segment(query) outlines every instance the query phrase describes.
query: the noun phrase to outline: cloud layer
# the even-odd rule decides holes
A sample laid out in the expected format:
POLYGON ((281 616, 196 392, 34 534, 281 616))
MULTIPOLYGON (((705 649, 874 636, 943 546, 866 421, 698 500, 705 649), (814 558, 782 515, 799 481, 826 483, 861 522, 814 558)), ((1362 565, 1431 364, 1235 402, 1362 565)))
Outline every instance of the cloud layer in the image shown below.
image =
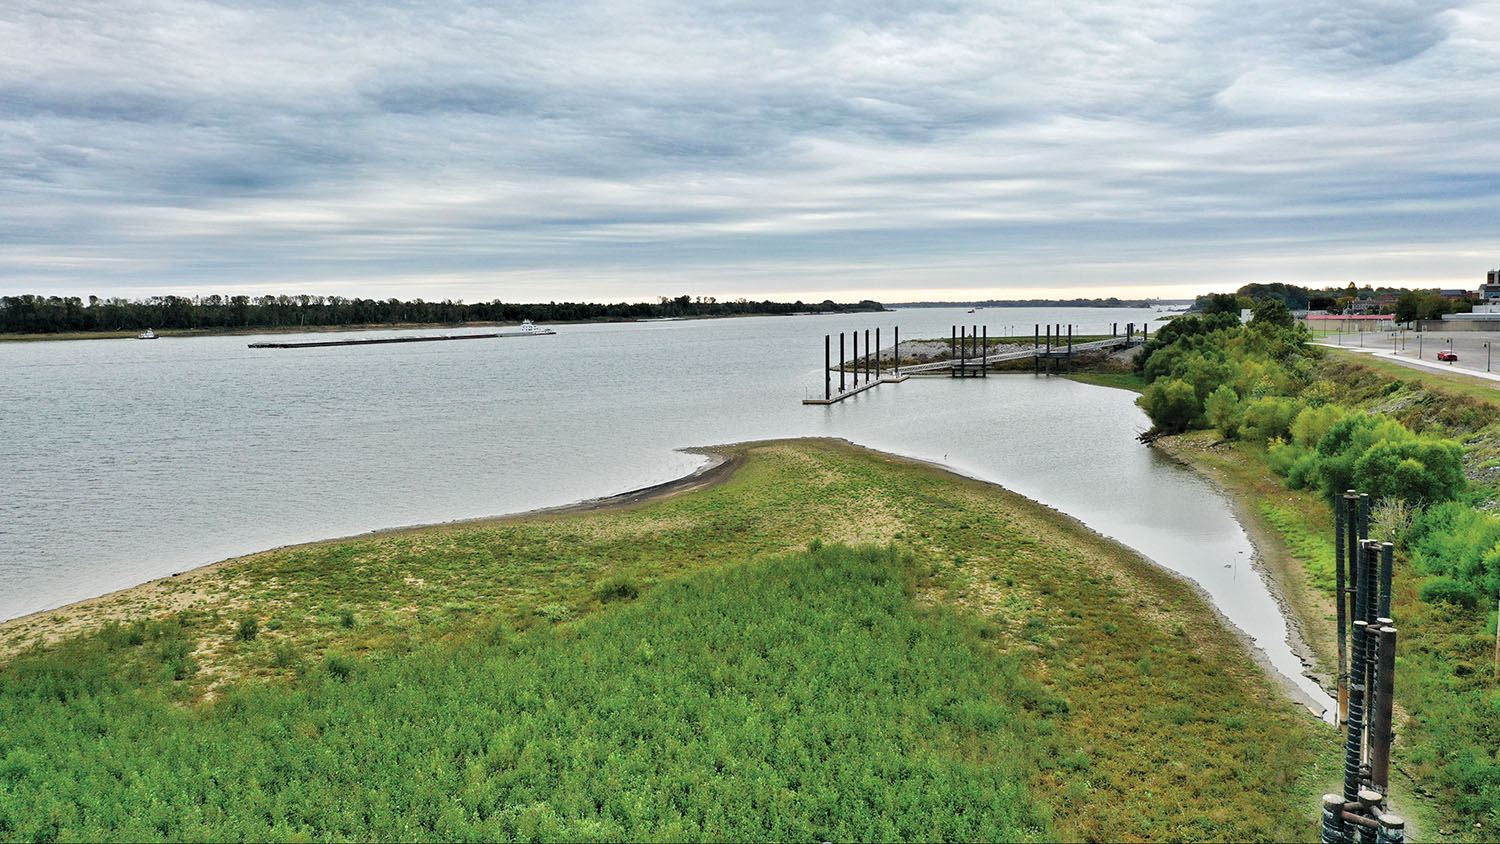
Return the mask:
POLYGON ((1500 4, 1403 2, 1100 2, 1060 9, 1053 3, 736 2, 550 3, 345 3, 13 0, 0 9, 0 192, 0 291, 114 295, 250 291, 467 299, 623 299, 682 293, 763 296, 1162 295, 1269 280, 1471 285, 1500 260, 1495 237, 1500 178, 1500 4))

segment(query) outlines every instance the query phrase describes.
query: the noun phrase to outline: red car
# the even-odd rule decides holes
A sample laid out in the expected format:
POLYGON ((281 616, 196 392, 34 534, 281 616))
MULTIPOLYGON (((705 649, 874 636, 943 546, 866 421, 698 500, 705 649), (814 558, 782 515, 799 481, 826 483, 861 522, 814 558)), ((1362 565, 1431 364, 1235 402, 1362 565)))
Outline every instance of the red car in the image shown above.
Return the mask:
POLYGON ((1458 360, 1458 356, 1456 352, 1449 350, 1444 350, 1437 353, 1437 359, 1440 361, 1444 361, 1453 362, 1458 360))

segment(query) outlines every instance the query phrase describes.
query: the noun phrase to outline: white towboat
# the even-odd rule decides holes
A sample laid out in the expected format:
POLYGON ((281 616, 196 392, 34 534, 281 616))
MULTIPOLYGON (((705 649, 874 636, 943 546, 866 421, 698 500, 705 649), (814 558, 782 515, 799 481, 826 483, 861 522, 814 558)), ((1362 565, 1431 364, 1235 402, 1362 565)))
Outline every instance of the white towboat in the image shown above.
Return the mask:
POLYGON ((137 339, 148 340, 157 339, 157 336, 150 327, 143 332, 137 335, 137 339))
POLYGON ((520 331, 524 333, 533 334, 531 333, 540 334, 553 333, 550 329, 539 327, 534 324, 531 320, 527 319, 522 322, 520 326, 520 331))

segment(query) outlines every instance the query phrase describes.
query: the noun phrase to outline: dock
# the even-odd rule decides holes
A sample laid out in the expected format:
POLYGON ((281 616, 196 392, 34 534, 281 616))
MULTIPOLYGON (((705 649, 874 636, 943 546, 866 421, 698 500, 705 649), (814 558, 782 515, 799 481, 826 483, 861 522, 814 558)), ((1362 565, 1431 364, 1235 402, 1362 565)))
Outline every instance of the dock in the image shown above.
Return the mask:
POLYGON ((899 327, 895 328, 892 371, 883 374, 880 352, 880 329, 875 330, 873 347, 869 329, 864 331, 865 349, 861 355, 859 330, 852 332, 853 348, 852 362, 846 355, 846 335, 840 332, 838 365, 832 365, 831 335, 825 335, 824 396, 803 399, 803 405, 831 405, 886 383, 900 383, 912 375, 946 373, 953 377, 987 377, 990 365, 1029 358, 1033 360, 1033 373, 1051 375, 1054 360, 1071 371, 1075 352, 1108 351, 1139 346, 1149 338, 1149 328, 1129 323, 1122 334, 1119 323, 1113 323, 1108 338, 1074 344, 1074 325, 1048 325, 1044 335, 1041 324, 1036 325, 1031 348, 1010 346, 1007 350, 989 354, 988 326, 953 326, 950 341, 950 359, 902 366, 899 327), (832 381, 833 371, 838 371, 837 390, 832 381))
MULTIPOLYGON (((831 335, 825 335, 825 389, 823 397, 803 399, 803 405, 830 405, 883 384, 904 382, 909 377, 901 373, 899 352, 895 359, 895 368, 889 373, 882 373, 878 350, 880 345, 880 329, 876 328, 874 336, 874 346, 871 345, 870 330, 865 330, 865 353, 861 358, 858 331, 853 332, 853 349, 854 365, 851 385, 845 378, 850 374, 845 367, 845 334, 840 332, 839 354, 840 358, 838 391, 833 391, 831 357, 831 335), (874 354, 873 368, 871 360, 872 350, 874 354)), ((895 330, 895 349, 900 350, 899 326, 895 330)))
POLYGON ((367 339, 252 343, 247 346, 252 349, 285 349, 351 346, 484 339, 556 335, 552 329, 540 329, 532 331, 492 332, 475 334, 429 335, 375 338, 367 339))

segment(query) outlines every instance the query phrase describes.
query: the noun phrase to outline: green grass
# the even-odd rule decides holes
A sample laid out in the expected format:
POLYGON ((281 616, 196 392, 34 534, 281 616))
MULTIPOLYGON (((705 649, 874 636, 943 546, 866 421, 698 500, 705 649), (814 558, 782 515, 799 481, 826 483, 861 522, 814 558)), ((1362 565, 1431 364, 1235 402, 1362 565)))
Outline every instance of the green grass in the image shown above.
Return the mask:
POLYGON ((1069 379, 1088 384, 1126 390, 1139 393, 1144 391, 1146 384, 1144 377, 1128 370, 1120 371, 1086 372, 1066 375, 1069 379))
MULTIPOLYGON (((133 604, 60 611, 57 623, 78 623, 85 633, 21 653, 0 669, 0 839, 831 839, 1280 840, 1315 837, 1317 798, 1336 769, 1337 744, 1325 728, 1280 695, 1198 595, 1168 574, 1050 510, 985 484, 830 442, 797 441, 753 445, 728 483, 631 508, 444 527, 272 551, 166 581, 133 604), (239 635, 249 618, 259 620, 254 638, 239 635), (106 612, 130 617, 105 626, 106 612)), ((25 640, 44 632, 31 624, 0 633, 25 640)))
POLYGON ((0 691, 11 750, 1 763, 0 833, 21 840, 335 838, 501 840, 1024 840, 1047 836, 1047 808, 1025 788, 1039 718, 1033 705, 1044 694, 983 642, 974 622, 911 601, 907 562, 891 551, 830 548, 685 577, 622 609, 569 629, 480 637, 456 647, 429 646, 380 663, 333 657, 296 690, 248 688, 201 712, 181 712, 152 686, 120 694, 98 662, 131 645, 99 646, 79 667, 45 677, 12 671, 0 691), (88 759, 61 772, 46 761, 88 759))

